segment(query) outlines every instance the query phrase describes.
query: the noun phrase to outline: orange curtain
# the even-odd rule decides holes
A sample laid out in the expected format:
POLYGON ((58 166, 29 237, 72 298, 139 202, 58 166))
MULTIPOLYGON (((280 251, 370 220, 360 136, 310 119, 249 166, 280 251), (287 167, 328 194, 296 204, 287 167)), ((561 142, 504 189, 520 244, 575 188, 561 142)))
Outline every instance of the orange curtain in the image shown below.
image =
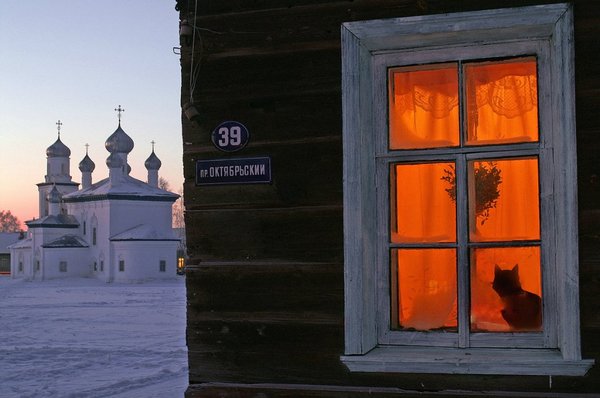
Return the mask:
POLYGON ((424 242, 456 242, 456 205, 446 190, 449 186, 442 178, 448 171, 453 172, 455 163, 424 163, 422 164, 397 164, 393 166, 392 175, 392 186, 396 196, 395 205, 392 209, 391 232, 392 242, 397 243, 424 242))
MULTIPOLYGON (((495 144, 538 141, 537 71, 535 58, 529 57, 510 61, 470 63, 464 65, 466 88, 467 145, 495 144)), ((395 68, 389 70, 389 149, 409 149, 459 146, 459 103, 458 68, 456 63, 439 65, 395 68)))
POLYGON ((429 330, 443 328, 457 328, 457 310, 456 253, 455 249, 399 249, 392 253, 393 265, 397 274, 396 302, 397 318, 397 327, 419 330, 429 330))
POLYGON ((534 141, 538 141, 538 116, 536 63, 535 58, 527 58, 518 61, 487 63, 466 64, 464 68, 466 79, 466 101, 468 125, 467 144, 473 144, 478 145, 534 141))
POLYGON ((469 162, 469 192, 470 239, 475 242, 488 241, 527 240, 536 240, 540 238, 538 162, 536 158, 518 158, 509 160, 481 161, 475 161, 469 162), (489 209, 489 217, 476 214, 475 207, 476 203, 485 199, 474 194, 477 190, 471 187, 475 184, 480 183, 480 190, 492 190, 493 186, 481 187, 482 182, 475 181, 474 170, 483 167, 489 171, 493 166, 498 170, 501 181, 497 187, 499 194, 495 203, 495 207, 489 209))
POLYGON ((390 71, 390 92, 389 97, 390 149, 426 148, 455 146, 459 144, 458 78, 458 68, 456 64, 439 66, 431 70, 423 70, 419 68, 395 68, 390 71))

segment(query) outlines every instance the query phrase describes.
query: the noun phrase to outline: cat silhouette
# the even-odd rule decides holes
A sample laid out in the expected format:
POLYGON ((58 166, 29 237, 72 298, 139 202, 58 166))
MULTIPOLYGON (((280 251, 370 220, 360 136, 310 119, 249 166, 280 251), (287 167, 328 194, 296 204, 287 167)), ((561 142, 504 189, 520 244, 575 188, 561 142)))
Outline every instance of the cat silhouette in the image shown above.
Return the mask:
POLYGON ((504 306, 500 313, 512 330, 527 330, 531 331, 540 330, 542 322, 542 308, 540 296, 522 289, 519 276, 519 267, 517 263, 511 270, 502 270, 497 264, 495 267, 492 287, 500 297, 504 306))

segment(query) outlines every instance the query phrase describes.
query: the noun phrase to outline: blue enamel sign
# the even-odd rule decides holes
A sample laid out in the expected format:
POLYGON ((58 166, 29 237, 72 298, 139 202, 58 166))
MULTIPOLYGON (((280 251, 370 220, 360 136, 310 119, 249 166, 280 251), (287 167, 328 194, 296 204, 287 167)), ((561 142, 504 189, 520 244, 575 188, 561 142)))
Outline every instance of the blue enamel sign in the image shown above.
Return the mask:
POLYGON ((235 184, 247 184, 270 183, 272 178, 271 173, 271 161, 270 157, 257 157, 253 158, 240 158, 224 159, 198 160, 196 163, 196 185, 212 185, 235 184))
POLYGON ((247 144, 249 140, 249 131, 243 124, 236 121, 225 121, 218 125, 212 132, 212 141, 217 149, 227 152, 234 152, 243 149, 247 144))

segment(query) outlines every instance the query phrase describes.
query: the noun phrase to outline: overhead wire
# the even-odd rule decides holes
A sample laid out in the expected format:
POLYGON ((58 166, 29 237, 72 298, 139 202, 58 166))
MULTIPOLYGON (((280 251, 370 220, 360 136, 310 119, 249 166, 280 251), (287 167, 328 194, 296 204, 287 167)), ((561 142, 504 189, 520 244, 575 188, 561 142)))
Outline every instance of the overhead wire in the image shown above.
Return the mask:
POLYGON ((197 80, 197 76, 195 76, 199 70, 199 61, 196 69, 197 69, 195 74, 194 67, 195 41, 196 37, 196 26, 197 8, 197 4, 198 0, 195 0, 194 12, 194 16, 192 22, 193 31, 192 46, 191 58, 190 73, 190 103, 193 104, 193 94, 197 80))

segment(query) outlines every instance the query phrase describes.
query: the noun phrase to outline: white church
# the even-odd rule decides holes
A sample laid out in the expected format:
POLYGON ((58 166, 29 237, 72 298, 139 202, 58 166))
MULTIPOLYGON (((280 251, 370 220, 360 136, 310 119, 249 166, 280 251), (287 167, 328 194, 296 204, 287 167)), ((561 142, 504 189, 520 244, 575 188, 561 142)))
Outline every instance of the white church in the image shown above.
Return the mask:
POLYGON ((121 127, 120 114, 122 110, 119 105, 119 126, 106 140, 105 147, 110 154, 106 161, 110 177, 94 183, 92 174, 96 166, 87 153, 79 164, 81 183, 73 182, 70 173, 70 149, 60 140, 60 120, 58 124, 58 139, 46 150, 47 160, 47 170, 45 181, 37 184, 39 192, 39 218, 25 222, 28 228, 27 237, 10 246, 12 277, 33 280, 41 280, 74 277, 93 277, 109 282, 138 282, 155 279, 176 278, 178 238, 174 235, 172 227, 172 205, 180 195, 158 188, 158 171, 162 163, 153 151, 144 163, 148 172, 147 183, 129 176, 131 168, 128 162, 128 155, 134 147, 134 142, 121 127))

